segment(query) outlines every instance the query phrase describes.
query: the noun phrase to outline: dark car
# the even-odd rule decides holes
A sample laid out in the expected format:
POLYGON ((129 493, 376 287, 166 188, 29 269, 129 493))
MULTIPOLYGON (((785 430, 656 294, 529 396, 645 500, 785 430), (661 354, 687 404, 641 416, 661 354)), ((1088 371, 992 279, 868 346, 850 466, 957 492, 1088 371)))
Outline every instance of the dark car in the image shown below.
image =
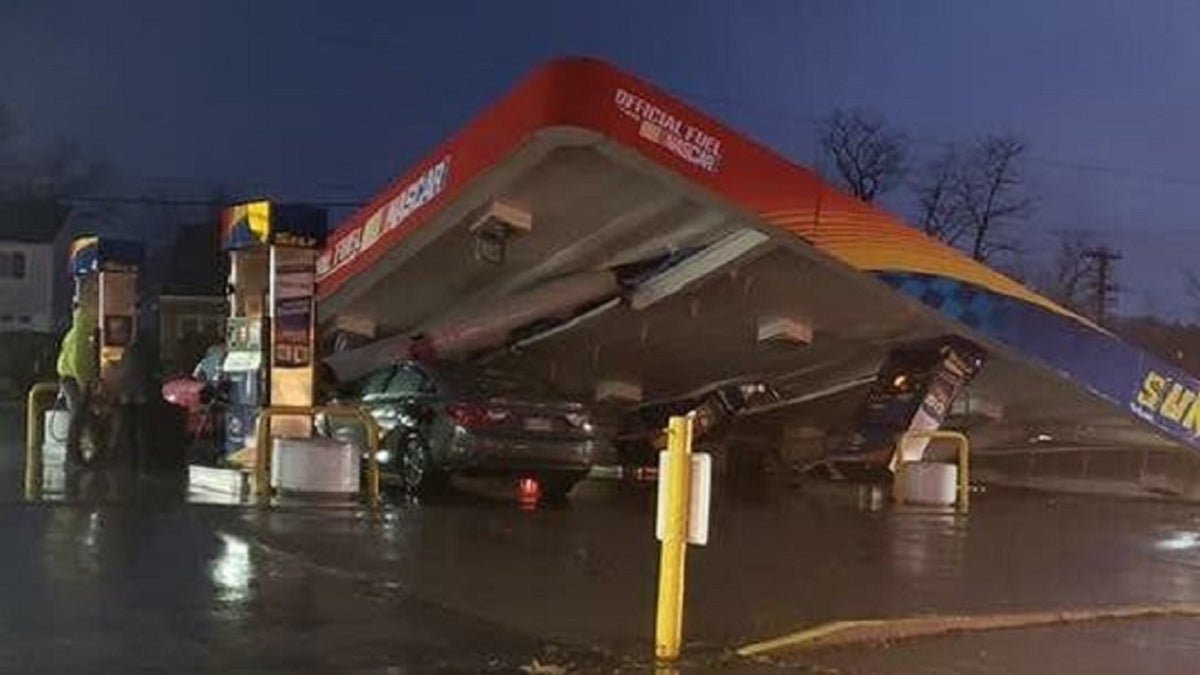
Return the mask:
MULTIPOLYGON (((566 401, 547 385, 535 379, 495 369, 456 363, 406 362, 377 371, 364 379, 351 398, 368 409, 382 429, 379 458, 385 475, 398 478, 409 492, 428 493, 444 486, 451 474, 496 476, 537 479, 544 497, 563 498, 584 477, 594 461, 599 441, 590 415, 582 404, 566 401)), ((349 429, 344 427, 333 430, 340 437, 349 429)))

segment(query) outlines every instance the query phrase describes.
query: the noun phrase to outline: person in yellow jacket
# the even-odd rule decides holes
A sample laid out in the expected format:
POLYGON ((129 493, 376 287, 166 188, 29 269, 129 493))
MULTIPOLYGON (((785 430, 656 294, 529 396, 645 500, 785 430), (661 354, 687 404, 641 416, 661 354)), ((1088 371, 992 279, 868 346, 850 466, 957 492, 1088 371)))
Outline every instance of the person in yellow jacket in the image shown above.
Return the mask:
POLYGON ((66 399, 69 415, 67 446, 67 460, 69 464, 81 465, 85 462, 82 453, 81 442, 85 413, 90 404, 92 390, 97 377, 98 357, 95 335, 97 327, 96 311, 77 303, 73 312, 71 325, 61 344, 57 365, 61 389, 66 399))

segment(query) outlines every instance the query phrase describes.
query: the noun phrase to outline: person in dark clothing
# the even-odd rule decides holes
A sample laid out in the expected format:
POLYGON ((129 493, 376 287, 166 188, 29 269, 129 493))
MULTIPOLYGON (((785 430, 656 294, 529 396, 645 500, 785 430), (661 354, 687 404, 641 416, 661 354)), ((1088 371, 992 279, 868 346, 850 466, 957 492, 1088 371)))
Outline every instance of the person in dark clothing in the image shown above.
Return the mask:
POLYGON ((110 379, 111 390, 117 405, 114 436, 116 440, 116 451, 122 455, 122 464, 141 471, 147 463, 153 421, 152 417, 157 407, 155 403, 161 403, 161 387, 157 373, 156 350, 144 333, 138 330, 133 340, 126 348, 121 360, 113 368, 110 379))

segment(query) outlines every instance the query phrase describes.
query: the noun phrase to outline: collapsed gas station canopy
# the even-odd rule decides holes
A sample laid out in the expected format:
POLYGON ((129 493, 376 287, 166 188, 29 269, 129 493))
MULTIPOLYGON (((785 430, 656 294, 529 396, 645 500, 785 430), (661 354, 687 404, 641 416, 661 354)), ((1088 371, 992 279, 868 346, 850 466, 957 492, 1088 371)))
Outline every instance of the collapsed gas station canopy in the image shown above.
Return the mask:
MULTIPOLYGON (((342 320, 368 324, 409 348, 421 340, 464 346, 457 354, 535 370, 570 395, 592 398, 607 386, 624 389, 641 402, 679 397, 724 381, 754 378, 774 382, 802 418, 810 402, 869 382, 887 350, 927 338, 959 334, 989 351, 989 362, 969 390, 987 420, 974 435, 984 447, 1020 443, 1037 433, 1075 443, 1200 448, 1200 382, 1124 343, 1107 331, 986 266, 825 184, 815 175, 636 78, 596 60, 570 59, 546 64, 335 230, 317 264, 320 321, 328 327, 342 320)), ((372 358, 390 358, 386 348, 372 358)))

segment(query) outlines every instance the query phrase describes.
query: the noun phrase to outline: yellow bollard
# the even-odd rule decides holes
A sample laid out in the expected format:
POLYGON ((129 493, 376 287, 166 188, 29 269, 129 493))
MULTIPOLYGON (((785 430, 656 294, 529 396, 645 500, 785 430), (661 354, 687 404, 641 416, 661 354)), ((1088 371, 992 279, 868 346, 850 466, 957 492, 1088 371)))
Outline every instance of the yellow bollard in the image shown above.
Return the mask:
POLYGON ((688 528, 688 513, 690 500, 691 452, 693 415, 671 417, 668 428, 667 464, 659 479, 665 481, 666 509, 666 521, 661 546, 659 584, 656 623, 656 658, 662 661, 675 661, 681 652, 683 611, 685 592, 685 569, 688 528))
POLYGON ((254 468, 255 488, 255 497, 261 505, 269 505, 271 500, 270 477, 269 472, 272 408, 266 408, 257 416, 255 428, 255 464, 254 468))
POLYGON ((354 417, 364 428, 367 447, 367 501, 372 510, 382 506, 381 491, 381 472, 377 458, 381 433, 375 420, 370 414, 361 408, 350 406, 271 406, 261 410, 256 420, 255 433, 255 457, 254 478, 256 495, 260 504, 269 505, 271 500, 270 467, 271 419, 273 415, 310 415, 322 414, 354 417))
POLYGON ((969 442, 965 435, 960 435, 962 438, 956 439, 958 451, 958 510, 962 513, 968 513, 970 508, 970 487, 969 478, 970 462, 969 458, 970 452, 969 442))
POLYGON ((48 407, 47 400, 52 404, 59 391, 59 385, 55 382, 42 382, 36 384, 29 390, 27 399, 25 466, 25 496, 27 500, 34 500, 41 492, 43 472, 43 434, 44 412, 48 407))
POLYGON ((364 428, 367 440, 368 462, 368 481, 367 486, 369 506, 373 509, 378 509, 382 506, 381 491, 381 471, 378 460, 379 442, 382 434, 376 421, 370 414, 361 408, 353 408, 354 413, 364 428))
POLYGON ((893 486, 893 498, 898 503, 903 502, 904 486, 902 482, 903 472, 899 470, 902 463, 900 456, 901 449, 905 441, 914 438, 926 438, 932 440, 947 440, 953 442, 955 446, 958 471, 956 508, 958 512, 967 514, 970 507, 970 480, 969 476, 970 464, 970 443, 968 438, 960 432, 936 430, 915 430, 901 433, 897 438, 892 461, 897 468, 893 486))

